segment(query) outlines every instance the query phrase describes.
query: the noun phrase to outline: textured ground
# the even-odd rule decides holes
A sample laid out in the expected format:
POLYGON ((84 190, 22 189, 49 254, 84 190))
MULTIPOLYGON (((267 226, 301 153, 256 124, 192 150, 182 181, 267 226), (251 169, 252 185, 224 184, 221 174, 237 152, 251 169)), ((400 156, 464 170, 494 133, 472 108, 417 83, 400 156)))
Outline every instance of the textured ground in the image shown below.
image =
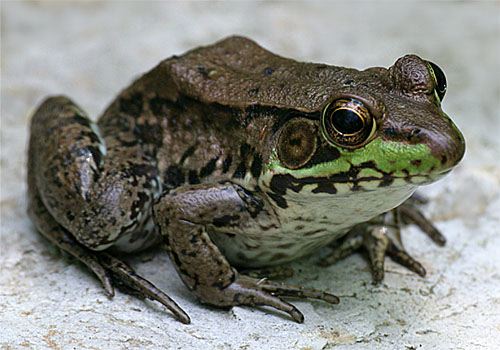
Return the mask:
POLYGON ((146 349, 169 348, 261 349, 264 344, 271 349, 429 349, 493 349, 500 338, 500 103, 499 70, 500 54, 500 7, 498 2, 388 3, 176 3, 92 3, 76 5, 57 2, 1 3, 1 169, 0 348, 5 349, 146 349), (444 180, 423 190, 433 201, 425 210, 449 239, 446 248, 437 248, 413 226, 404 231, 405 245, 429 270, 425 280, 388 261, 386 281, 378 288, 371 285, 368 267, 361 256, 353 256, 327 269, 319 269, 306 260, 295 264, 296 275, 290 282, 331 290, 342 298, 338 306, 300 300, 294 303, 305 313, 305 324, 297 324, 268 311, 237 307, 228 312, 200 306, 183 286, 165 255, 148 253, 131 259, 131 264, 174 298, 190 314, 193 321, 188 327, 177 322, 160 306, 119 293, 113 300, 107 299, 97 281, 82 266, 61 255, 36 233, 25 213, 25 154, 29 115, 46 94, 68 93, 92 115, 97 115, 131 79, 168 56, 233 33, 246 34, 277 53, 301 59, 362 68, 374 65, 388 66, 404 53, 413 52, 439 63, 449 78, 449 91, 443 107, 465 133, 468 149, 463 163, 444 180))

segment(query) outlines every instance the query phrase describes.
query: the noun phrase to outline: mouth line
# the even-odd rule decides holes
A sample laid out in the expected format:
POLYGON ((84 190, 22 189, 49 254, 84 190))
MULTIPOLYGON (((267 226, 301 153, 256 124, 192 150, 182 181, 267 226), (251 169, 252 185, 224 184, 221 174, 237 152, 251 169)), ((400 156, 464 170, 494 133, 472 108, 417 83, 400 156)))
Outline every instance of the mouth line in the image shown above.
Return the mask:
MULTIPOLYGON (((432 180, 434 176, 426 174, 416 174, 401 176, 392 176, 388 174, 384 173, 382 177, 371 176, 367 176, 358 178, 340 179, 336 179, 334 175, 330 177, 326 178, 319 178, 317 183, 324 183, 328 182, 334 184, 356 184, 362 182, 369 182, 392 183, 394 180, 401 179, 410 184, 414 183, 410 181, 414 178, 424 178, 428 180, 432 180)), ((434 174, 439 177, 445 173, 438 173, 440 174, 434 174)))
MULTIPOLYGON (((363 186, 367 183, 378 183, 378 187, 387 187, 391 186, 398 187, 402 187, 406 184, 394 184, 394 180, 404 180, 407 185, 415 186, 433 182, 436 178, 431 175, 422 175, 392 176, 386 174, 382 177, 368 176, 357 178, 349 178, 335 179, 335 175, 328 177, 309 177, 297 178, 289 174, 281 174, 273 176, 268 188, 274 193, 272 194, 280 196, 286 195, 287 190, 300 194, 304 187, 317 186, 310 191, 314 194, 324 193, 329 194, 336 194, 338 190, 335 185, 346 184, 351 186, 350 191, 371 191, 375 189, 368 189, 363 186), (419 177, 424 181, 412 182, 414 177, 419 177)), ((437 178, 441 174, 435 174, 437 178)))

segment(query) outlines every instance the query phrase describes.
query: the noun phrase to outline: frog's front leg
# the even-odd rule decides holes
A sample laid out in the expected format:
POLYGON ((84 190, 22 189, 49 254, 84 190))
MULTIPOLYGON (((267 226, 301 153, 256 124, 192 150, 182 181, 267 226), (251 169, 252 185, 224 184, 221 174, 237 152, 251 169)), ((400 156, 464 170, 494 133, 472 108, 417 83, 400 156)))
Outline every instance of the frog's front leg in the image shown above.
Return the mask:
POLYGON ((303 297, 320 299, 332 303, 338 303, 338 298, 330 294, 315 290, 285 285, 252 278, 238 273, 230 264, 210 238, 208 231, 226 222, 236 235, 246 225, 257 225, 256 218, 260 209, 259 198, 230 183, 209 185, 204 184, 180 188, 162 197, 154 209, 156 223, 161 227, 161 232, 164 237, 169 254, 180 276, 186 285, 202 302, 219 307, 229 307, 237 305, 267 305, 286 312, 297 322, 303 322, 303 314, 292 305, 282 300, 279 296, 303 297))
POLYGON ((423 277, 425 276, 426 272, 425 268, 416 260, 408 254, 403 245, 401 237, 401 225, 408 223, 414 223, 438 245, 443 246, 446 241, 445 237, 439 231, 421 212, 415 205, 425 203, 423 197, 416 196, 409 199, 398 207, 386 213, 382 214, 370 221, 356 226, 341 240, 339 245, 334 247, 332 252, 318 263, 322 266, 328 266, 350 255, 356 251, 363 248, 367 253, 372 269, 373 284, 379 284, 384 279, 384 263, 386 255, 396 262, 423 277))

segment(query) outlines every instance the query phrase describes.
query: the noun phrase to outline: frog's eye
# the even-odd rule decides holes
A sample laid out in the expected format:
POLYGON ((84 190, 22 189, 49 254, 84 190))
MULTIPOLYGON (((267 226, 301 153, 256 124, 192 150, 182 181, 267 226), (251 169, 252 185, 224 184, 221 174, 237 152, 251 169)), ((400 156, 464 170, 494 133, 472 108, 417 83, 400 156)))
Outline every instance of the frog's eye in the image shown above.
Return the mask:
POLYGON ((324 137, 330 144, 346 148, 356 148, 366 144, 371 137, 375 133, 376 127, 376 123, 368 110, 360 101, 353 99, 339 99, 327 105, 323 112, 321 123, 321 130, 324 137))
POLYGON ((432 76, 433 76, 435 83, 435 89, 440 101, 442 101, 445 95, 447 88, 447 83, 445 75, 441 68, 432 62, 428 61, 427 62, 432 76))
POLYGON ((317 129, 315 124, 310 120, 302 118, 294 118, 285 124, 282 129, 279 136, 277 149, 279 159, 284 166, 290 169, 296 169, 306 164, 311 158, 315 152, 317 144, 317 129))

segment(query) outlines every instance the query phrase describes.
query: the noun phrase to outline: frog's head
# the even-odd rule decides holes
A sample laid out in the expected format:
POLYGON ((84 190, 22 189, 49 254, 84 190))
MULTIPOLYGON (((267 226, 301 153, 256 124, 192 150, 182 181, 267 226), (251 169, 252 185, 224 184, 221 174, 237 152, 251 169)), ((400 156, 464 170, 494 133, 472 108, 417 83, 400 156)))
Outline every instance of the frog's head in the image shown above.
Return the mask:
POLYGON ((343 68, 335 73, 340 78, 338 88, 326 98, 321 108, 311 113, 292 112, 282 120, 274 135, 272 151, 267 165, 269 186, 275 194, 284 194, 288 188, 297 194, 306 186, 313 193, 339 193, 360 190, 374 190, 390 187, 405 187, 408 195, 419 185, 435 181, 451 170, 463 156, 465 148, 463 136, 454 124, 441 108, 441 103, 446 91, 446 80, 443 72, 437 65, 412 54, 399 58, 391 68, 372 68, 361 71, 343 68))

